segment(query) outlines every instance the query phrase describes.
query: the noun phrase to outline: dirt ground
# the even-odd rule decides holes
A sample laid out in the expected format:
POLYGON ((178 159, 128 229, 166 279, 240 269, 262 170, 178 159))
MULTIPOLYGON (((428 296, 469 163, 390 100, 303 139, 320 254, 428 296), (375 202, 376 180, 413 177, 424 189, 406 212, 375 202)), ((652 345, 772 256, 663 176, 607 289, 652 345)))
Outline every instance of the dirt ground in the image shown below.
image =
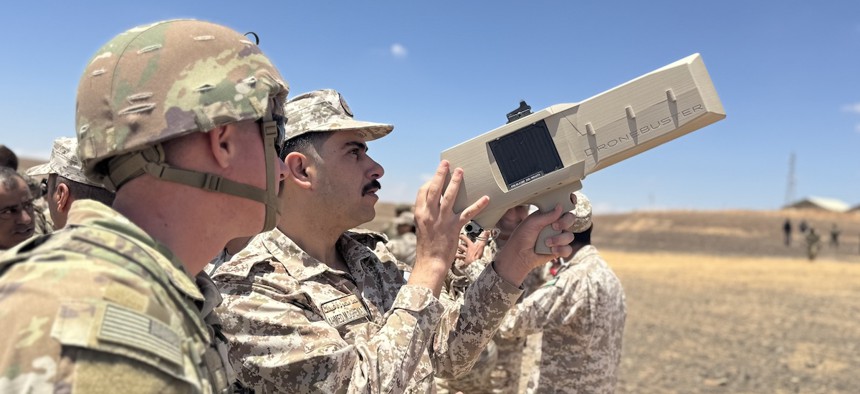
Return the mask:
MULTIPOLYGON (((860 393, 860 215, 807 211, 724 211, 720 212, 670 211, 595 216, 593 242, 624 284, 628 309, 618 393, 860 393), (796 231, 801 219, 822 232, 823 249, 814 263, 806 259, 805 239, 796 231), (788 217, 795 227, 791 246, 784 246, 782 224, 788 217), (834 223, 841 231, 838 247, 829 245, 829 231, 834 223)), ((538 336, 530 338, 519 391, 523 391, 537 352, 538 336)))
MULTIPOLYGON (((607 250, 600 251, 624 284, 628 309, 618 393, 860 393, 860 323, 860 265, 830 260, 809 261, 805 259, 721 257, 674 253, 635 253, 607 250)), ((532 336, 523 372, 527 376, 541 338, 532 336)))

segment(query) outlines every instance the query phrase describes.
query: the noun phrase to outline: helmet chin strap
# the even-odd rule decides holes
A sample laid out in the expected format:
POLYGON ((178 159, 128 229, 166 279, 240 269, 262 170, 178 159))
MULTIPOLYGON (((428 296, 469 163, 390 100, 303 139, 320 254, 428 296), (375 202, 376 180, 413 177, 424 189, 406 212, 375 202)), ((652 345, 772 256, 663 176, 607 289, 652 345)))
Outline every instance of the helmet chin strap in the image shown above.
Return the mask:
POLYGON ((279 136, 278 125, 276 121, 272 120, 272 115, 268 114, 260 123, 264 151, 266 170, 266 188, 264 189, 227 179, 215 174, 177 168, 166 163, 163 146, 159 144, 134 152, 112 158, 108 163, 109 171, 103 182, 109 190, 116 190, 124 184, 133 179, 144 174, 148 174, 162 180, 181 184, 205 190, 222 193, 249 199, 266 204, 265 217, 262 232, 269 231, 275 227, 279 211, 279 202, 278 191, 275 187, 275 177, 273 158, 275 154, 275 142, 279 136))

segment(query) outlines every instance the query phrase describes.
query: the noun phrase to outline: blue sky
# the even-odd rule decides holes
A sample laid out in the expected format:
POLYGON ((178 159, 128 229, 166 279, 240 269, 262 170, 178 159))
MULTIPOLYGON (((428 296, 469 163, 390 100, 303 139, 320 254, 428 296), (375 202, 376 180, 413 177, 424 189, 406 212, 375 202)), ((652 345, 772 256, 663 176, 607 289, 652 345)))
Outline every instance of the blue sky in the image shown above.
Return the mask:
POLYGON ((291 96, 325 87, 341 91, 359 119, 391 123, 397 127, 390 136, 371 143, 370 154, 386 168, 381 196, 384 201, 409 202, 437 164, 442 150, 504 124, 506 114, 525 98, 535 111, 557 103, 578 102, 690 54, 701 52, 727 113, 727 119, 589 176, 583 184, 598 213, 648 209, 776 209, 785 202, 790 153, 795 153, 795 197, 822 196, 860 205, 860 1, 601 1, 436 1, 378 1, 234 2, 208 1, 86 2, 14 2, 5 5, 0 25, 4 41, 0 75, 4 75, 0 114, 7 121, 0 141, 23 156, 47 158, 53 138, 73 135, 75 91, 83 67, 97 48, 118 33, 136 25, 164 19, 190 17, 223 23, 237 30, 258 32, 263 51, 271 57, 291 86, 291 96))

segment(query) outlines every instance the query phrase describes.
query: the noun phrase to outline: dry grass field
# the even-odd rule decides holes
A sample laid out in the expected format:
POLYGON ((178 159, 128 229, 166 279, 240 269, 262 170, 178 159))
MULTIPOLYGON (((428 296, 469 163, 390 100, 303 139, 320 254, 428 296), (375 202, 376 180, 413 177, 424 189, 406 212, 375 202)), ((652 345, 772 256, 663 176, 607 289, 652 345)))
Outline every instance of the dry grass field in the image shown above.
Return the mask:
POLYGON ((827 260, 811 262, 804 259, 726 257, 671 253, 634 253, 605 250, 604 255, 624 284, 629 311, 618 392, 631 393, 667 392, 688 393, 808 393, 859 392, 860 380, 857 369, 860 364, 860 265, 827 260))
MULTIPOLYGON (((628 313, 618 393, 860 393, 860 280, 860 215, 801 211, 728 211, 724 212, 668 211, 595 216, 594 243, 625 285, 628 313), (788 217, 797 225, 801 219, 823 231, 824 248, 816 261, 808 261, 798 233, 790 247, 783 246, 782 222, 788 217), (842 229, 839 249, 828 246, 828 232, 834 222, 842 229)), ((379 229, 391 215, 392 205, 380 205, 378 219, 366 227, 379 229)), ((535 348, 530 345, 526 360, 532 360, 535 348)), ((524 372, 533 366, 525 364, 524 372)))

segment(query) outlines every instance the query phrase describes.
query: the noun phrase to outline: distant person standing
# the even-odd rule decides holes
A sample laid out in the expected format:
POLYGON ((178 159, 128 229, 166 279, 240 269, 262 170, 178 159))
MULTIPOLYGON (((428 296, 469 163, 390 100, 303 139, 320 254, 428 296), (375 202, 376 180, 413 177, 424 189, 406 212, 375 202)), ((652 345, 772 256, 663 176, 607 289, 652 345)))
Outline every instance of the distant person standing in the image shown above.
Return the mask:
POLYGON ((785 246, 790 246, 791 242, 792 229, 792 225, 790 221, 790 219, 786 219, 783 226, 783 229, 785 236, 784 240, 785 246))
POLYGON ((805 234, 809 228, 805 220, 804 221, 803 219, 799 225, 799 230, 801 234, 805 234))
POLYGON ((830 246, 836 249, 838 249, 838 239, 841 232, 841 231, 836 223, 835 222, 832 226, 830 233, 830 246))
POLYGON ((415 263, 416 255, 417 240, 414 213, 408 210, 401 212, 393 221, 397 234, 387 244, 388 249, 396 258, 399 267, 406 272, 410 272, 415 263))
POLYGON ((397 228, 398 224, 397 223, 400 216, 406 212, 412 212, 412 206, 405 204, 401 204, 395 207, 394 219, 386 224, 381 232, 385 234, 389 239, 395 239, 399 234, 397 228))
POLYGON ((806 236, 807 248, 808 260, 812 261, 816 258, 821 246, 821 238, 814 228, 810 227, 808 232, 806 236))

